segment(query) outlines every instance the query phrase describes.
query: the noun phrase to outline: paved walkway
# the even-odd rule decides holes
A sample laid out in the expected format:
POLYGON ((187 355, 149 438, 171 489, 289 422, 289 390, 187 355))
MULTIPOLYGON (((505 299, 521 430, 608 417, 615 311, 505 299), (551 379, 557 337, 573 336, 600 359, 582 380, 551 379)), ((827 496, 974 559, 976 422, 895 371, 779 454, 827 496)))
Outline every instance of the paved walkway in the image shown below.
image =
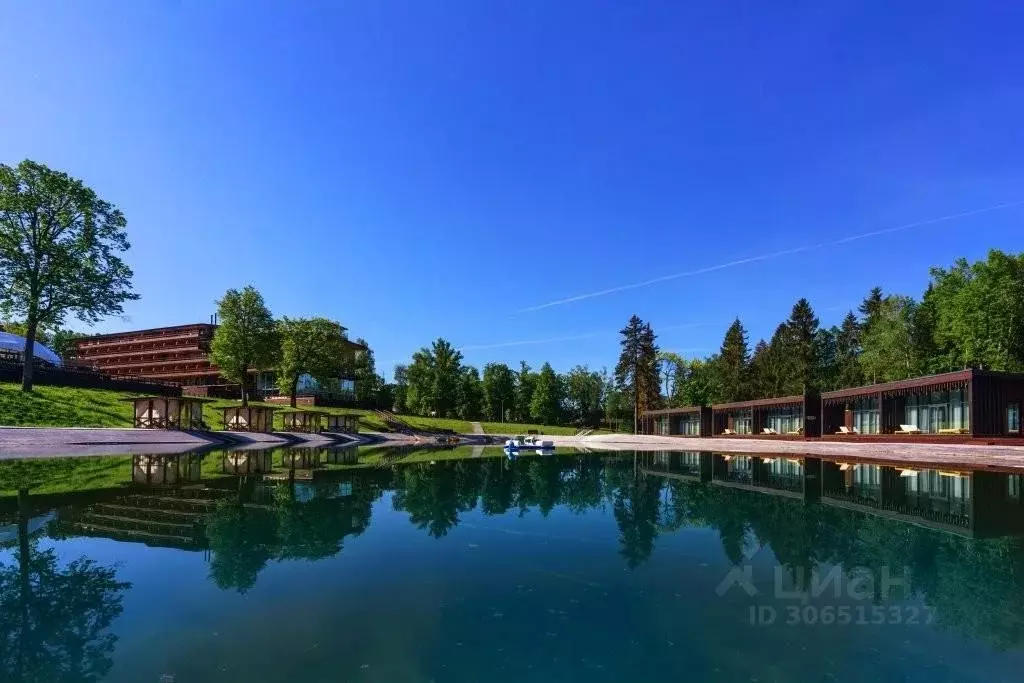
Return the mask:
POLYGON ((655 451, 660 450, 725 452, 729 453, 810 455, 835 458, 846 456, 863 460, 873 460, 976 468, 993 467, 1024 469, 1024 446, 992 446, 980 444, 939 444, 869 443, 711 438, 687 438, 647 435, 606 434, 583 437, 544 436, 560 447, 583 447, 593 450, 626 450, 655 451))
POLYGON ((471 422, 472 434, 477 435, 484 435, 485 433, 482 426, 481 422, 471 422))

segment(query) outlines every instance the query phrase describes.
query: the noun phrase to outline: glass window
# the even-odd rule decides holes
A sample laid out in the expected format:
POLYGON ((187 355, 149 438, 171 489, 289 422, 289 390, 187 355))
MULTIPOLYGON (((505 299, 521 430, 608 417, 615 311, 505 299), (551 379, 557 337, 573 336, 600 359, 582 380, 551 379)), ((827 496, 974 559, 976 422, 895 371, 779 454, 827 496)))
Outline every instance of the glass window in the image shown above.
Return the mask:
POLYGON ((877 398, 863 398, 855 401, 853 408, 853 426, 859 434, 877 434, 880 432, 879 401, 877 398))
POLYGON ((1020 421, 1020 403, 1013 403, 1008 405, 1007 414, 1008 432, 1019 434, 1021 430, 1020 421))
POLYGON ((906 398, 905 417, 906 424, 915 425, 923 432, 938 433, 942 430, 968 430, 970 425, 966 394, 964 389, 946 392, 930 392, 922 394, 911 394, 906 398))

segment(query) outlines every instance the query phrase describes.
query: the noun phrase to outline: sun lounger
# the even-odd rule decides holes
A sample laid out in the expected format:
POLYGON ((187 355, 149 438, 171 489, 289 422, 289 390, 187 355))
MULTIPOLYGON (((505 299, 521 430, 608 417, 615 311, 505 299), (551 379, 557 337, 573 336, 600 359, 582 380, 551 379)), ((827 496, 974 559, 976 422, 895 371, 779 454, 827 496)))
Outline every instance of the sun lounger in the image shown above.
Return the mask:
POLYGON ((904 425, 899 425, 899 430, 894 433, 903 434, 920 434, 924 433, 915 425, 904 425))
POLYGON ((798 429, 786 432, 786 435, 803 435, 804 432, 803 428, 798 428, 798 429))
POLYGON ((836 434, 849 435, 859 434, 859 430, 856 428, 849 428, 844 426, 840 426, 836 434))
POLYGON ((778 433, 777 431, 772 428, 765 427, 767 428, 763 428, 762 433, 764 435, 777 435, 778 433))
POLYGON ((950 435, 964 435, 969 433, 969 430, 964 428, 945 428, 939 430, 939 434, 950 435))
POLYGON ((725 436, 729 436, 736 435, 736 431, 735 433, 732 429, 727 428, 722 431, 721 435, 725 436))

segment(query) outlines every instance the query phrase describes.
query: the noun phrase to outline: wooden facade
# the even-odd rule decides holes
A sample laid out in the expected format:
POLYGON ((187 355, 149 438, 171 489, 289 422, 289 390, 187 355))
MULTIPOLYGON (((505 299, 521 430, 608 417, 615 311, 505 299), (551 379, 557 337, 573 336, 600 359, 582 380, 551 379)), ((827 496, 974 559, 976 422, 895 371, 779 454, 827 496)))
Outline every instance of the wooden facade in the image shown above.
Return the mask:
POLYGON ((323 428, 323 419, 329 415, 322 411, 305 410, 286 410, 282 412, 283 426, 284 431, 308 433, 319 433, 323 428))
POLYGON ((953 410, 946 410, 939 404, 921 432, 941 435, 979 437, 1021 437, 1019 417, 1024 398, 1024 375, 970 369, 960 371, 822 393, 822 431, 824 435, 860 436, 898 434, 902 425, 920 426, 913 409, 917 402, 936 401, 928 397, 952 395, 958 397, 953 410), (857 434, 852 434, 859 409, 868 413, 876 412, 878 417, 872 416, 871 429, 857 428, 857 434), (1016 425, 1010 422, 1016 414, 1016 425))
POLYGON ((262 432, 267 433, 274 431, 273 416, 276 408, 272 407, 251 405, 246 407, 236 406, 222 408, 222 425, 224 430, 231 431, 262 432))
POLYGON ((126 399, 133 404, 133 415, 134 427, 148 429, 173 429, 194 430, 209 429, 203 419, 203 400, 191 397, 144 396, 126 399))
POLYGON ((806 392, 802 395, 776 398, 760 399, 712 405, 712 436, 732 436, 736 435, 814 437, 820 436, 821 420, 821 400, 816 392, 806 392), (775 433, 767 434, 765 429, 774 429, 775 433), (785 425, 782 429, 774 425, 781 425, 785 425))
POLYGON ((328 414, 326 417, 326 431, 331 432, 337 432, 355 434, 359 433, 359 416, 354 414, 328 414))
POLYGON ((708 406, 689 406, 684 407, 645 411, 641 417, 641 427, 643 433, 661 435, 676 435, 694 437, 706 437, 712 435, 712 409, 708 406))

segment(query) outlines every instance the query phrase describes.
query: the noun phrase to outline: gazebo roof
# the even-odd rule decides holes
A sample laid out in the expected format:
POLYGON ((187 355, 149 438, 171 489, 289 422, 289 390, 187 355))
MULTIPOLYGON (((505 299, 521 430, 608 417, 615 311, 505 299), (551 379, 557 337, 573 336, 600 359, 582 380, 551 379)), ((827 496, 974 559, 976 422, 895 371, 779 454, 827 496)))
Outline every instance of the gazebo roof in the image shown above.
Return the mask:
POLYGON ((197 402, 204 403, 213 402, 217 400, 212 398, 191 396, 186 395, 180 396, 150 395, 143 396, 140 396, 124 398, 118 400, 134 402, 141 400, 158 400, 162 399, 171 400, 177 400, 185 402, 197 402))

